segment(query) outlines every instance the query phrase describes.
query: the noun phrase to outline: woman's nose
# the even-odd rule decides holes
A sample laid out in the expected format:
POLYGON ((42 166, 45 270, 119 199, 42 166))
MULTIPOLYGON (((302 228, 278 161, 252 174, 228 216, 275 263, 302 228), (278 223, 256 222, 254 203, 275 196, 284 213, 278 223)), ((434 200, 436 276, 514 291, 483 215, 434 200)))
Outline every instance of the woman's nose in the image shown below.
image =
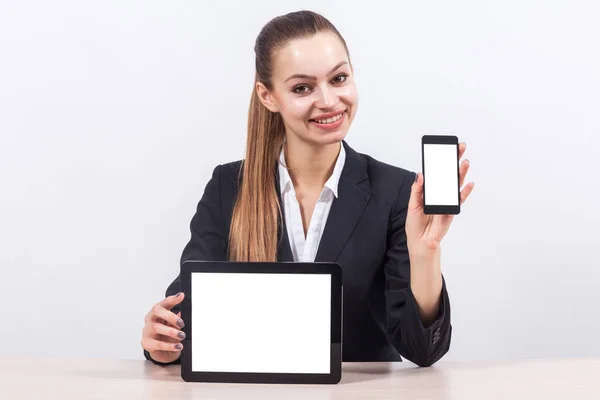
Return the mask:
POLYGON ((334 90, 325 84, 319 87, 317 103, 316 105, 325 108, 337 103, 336 95, 334 90))

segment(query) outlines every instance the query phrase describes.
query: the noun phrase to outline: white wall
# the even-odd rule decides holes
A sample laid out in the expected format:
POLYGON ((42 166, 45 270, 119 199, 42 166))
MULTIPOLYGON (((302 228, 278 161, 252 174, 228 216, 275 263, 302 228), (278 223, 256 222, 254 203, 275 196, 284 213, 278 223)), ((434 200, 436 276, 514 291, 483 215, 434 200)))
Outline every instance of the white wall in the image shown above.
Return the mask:
POLYGON ((140 336, 144 316, 177 274, 180 254, 189 236, 189 221, 214 166, 243 156, 248 101, 252 87, 254 40, 263 24, 276 15, 306 7, 322 13, 335 23, 349 44, 360 95, 360 109, 348 137, 349 145, 384 161, 415 170, 420 170, 420 136, 425 133, 454 133, 467 143, 476 189, 444 241, 443 268, 452 300, 454 337, 447 359, 600 356, 597 288, 600 283, 598 240, 599 213, 600 79, 600 6, 594 1, 334 1, 231 1, 227 3, 190 1, 4 1, 0 1, 0 296, 3 307, 0 334, 0 354, 141 358, 140 336))

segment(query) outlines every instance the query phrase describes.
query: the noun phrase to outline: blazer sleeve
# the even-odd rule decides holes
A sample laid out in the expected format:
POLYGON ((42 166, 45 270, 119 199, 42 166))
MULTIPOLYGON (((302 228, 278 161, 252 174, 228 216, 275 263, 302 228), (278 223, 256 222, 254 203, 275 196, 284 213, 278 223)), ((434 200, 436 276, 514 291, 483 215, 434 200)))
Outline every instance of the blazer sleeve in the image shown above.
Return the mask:
MULTIPOLYGON (((190 224, 191 237, 184 249, 180 261, 180 265, 187 260, 220 261, 226 261, 227 257, 228 235, 229 230, 223 215, 221 203, 221 166, 219 165, 213 171, 212 176, 206 186, 190 224)), ((181 291, 180 274, 166 289, 165 298, 181 291)), ((180 359, 170 363, 160 363, 151 358, 148 351, 144 350, 145 358, 159 365, 180 364, 180 359)), ((180 311, 180 306, 176 305, 171 311, 176 314, 180 311)))
POLYGON ((436 320, 429 326, 424 326, 419 314, 416 302, 410 287, 410 264, 405 227, 411 185, 415 178, 415 174, 406 175, 398 196, 391 218, 388 233, 388 244, 384 269, 386 281, 385 287, 386 309, 387 313, 386 324, 386 333, 390 342, 403 357, 422 367, 427 367, 432 365, 440 359, 449 349, 451 340, 450 303, 445 281, 442 275, 442 289, 440 307, 436 320))

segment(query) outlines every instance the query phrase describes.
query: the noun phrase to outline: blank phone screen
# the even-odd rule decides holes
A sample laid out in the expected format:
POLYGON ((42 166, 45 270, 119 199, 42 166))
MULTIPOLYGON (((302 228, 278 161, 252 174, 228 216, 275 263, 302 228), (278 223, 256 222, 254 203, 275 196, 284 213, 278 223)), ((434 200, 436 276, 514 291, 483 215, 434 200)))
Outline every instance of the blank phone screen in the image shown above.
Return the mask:
POLYGON ((459 206, 459 197, 458 195, 459 187, 457 167, 458 159, 458 146, 455 144, 423 144, 424 162, 425 205, 459 206))
POLYGON ((329 374, 331 365, 331 274, 192 273, 192 371, 243 373, 304 373, 329 374))

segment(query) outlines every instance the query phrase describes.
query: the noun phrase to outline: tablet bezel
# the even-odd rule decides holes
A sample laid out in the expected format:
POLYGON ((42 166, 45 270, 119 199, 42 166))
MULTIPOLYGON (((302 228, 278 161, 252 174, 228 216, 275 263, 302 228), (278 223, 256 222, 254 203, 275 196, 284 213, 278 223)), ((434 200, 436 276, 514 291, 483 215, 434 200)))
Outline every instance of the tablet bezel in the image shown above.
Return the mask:
POLYGON ((342 268, 338 263, 322 262, 309 263, 293 262, 273 262, 269 263, 251 262, 206 261, 186 260, 181 265, 180 270, 181 290, 186 294, 181 304, 181 315, 186 325, 183 329, 187 337, 182 341, 183 347, 181 358, 181 376, 183 380, 190 382, 252 383, 285 384, 337 384, 341 381, 342 347, 342 268), (296 274, 331 274, 331 299, 330 374, 283 373, 263 373, 201 372, 192 370, 192 327, 193 323, 191 317, 191 274, 204 272, 215 273, 251 273, 296 274))

